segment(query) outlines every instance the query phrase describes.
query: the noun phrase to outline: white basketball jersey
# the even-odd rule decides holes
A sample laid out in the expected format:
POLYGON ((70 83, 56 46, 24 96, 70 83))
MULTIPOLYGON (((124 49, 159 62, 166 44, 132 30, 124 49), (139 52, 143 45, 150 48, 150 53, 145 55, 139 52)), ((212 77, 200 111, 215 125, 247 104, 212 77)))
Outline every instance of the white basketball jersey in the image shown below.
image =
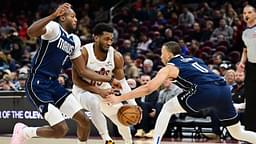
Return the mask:
MULTIPOLYGON (((93 70, 98 73, 102 75, 112 75, 112 72, 115 67, 114 56, 114 51, 115 51, 113 47, 111 45, 109 48, 106 59, 103 61, 98 60, 95 55, 93 47, 94 43, 90 43, 83 46, 87 51, 88 53, 88 58, 86 66, 92 70, 93 70)), ((97 81, 87 80, 90 84, 98 87, 99 88, 104 89, 111 88, 111 85, 107 82, 101 82, 97 81)))

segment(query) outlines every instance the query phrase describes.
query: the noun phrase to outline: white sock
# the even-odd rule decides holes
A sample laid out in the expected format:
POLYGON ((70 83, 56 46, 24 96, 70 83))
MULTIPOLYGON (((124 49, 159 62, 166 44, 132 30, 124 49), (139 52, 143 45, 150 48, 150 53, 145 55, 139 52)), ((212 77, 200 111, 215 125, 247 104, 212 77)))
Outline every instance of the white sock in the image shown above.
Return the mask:
POLYGON ((37 137, 37 133, 36 132, 38 128, 39 127, 27 127, 23 129, 23 131, 26 137, 30 138, 35 137, 37 137))
POLYGON ((78 138, 77 143, 78 144, 87 144, 87 142, 85 141, 80 141, 78 138))
POLYGON ((102 134, 101 136, 104 141, 112 140, 113 139, 109 136, 108 131, 106 134, 102 134))

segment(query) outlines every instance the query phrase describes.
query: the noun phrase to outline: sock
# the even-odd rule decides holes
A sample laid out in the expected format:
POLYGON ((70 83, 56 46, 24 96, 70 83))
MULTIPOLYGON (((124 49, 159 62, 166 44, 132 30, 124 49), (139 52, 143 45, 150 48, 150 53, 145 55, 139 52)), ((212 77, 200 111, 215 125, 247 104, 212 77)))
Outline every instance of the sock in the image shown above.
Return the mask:
POLYGON ((27 127, 23 129, 23 131, 26 137, 30 138, 35 137, 37 137, 37 133, 36 132, 38 128, 39 127, 27 127))
POLYGON ((77 143, 78 144, 87 144, 87 142, 85 141, 80 141, 78 138, 77 143))
POLYGON ((104 141, 112 140, 113 139, 109 136, 108 132, 107 134, 102 134, 101 136, 104 141))

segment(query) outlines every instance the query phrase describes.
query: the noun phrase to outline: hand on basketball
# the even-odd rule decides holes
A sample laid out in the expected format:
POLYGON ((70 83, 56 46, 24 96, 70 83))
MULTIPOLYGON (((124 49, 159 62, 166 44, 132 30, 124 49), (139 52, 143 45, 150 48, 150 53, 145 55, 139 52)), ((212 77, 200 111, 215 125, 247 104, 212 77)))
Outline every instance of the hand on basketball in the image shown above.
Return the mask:
POLYGON ((104 101, 107 103, 116 104, 121 102, 122 101, 120 96, 115 96, 114 94, 110 94, 112 95, 109 95, 106 97, 104 101))
POLYGON ((99 90, 99 95, 103 98, 105 98, 109 95, 113 94, 113 90, 110 88, 108 89, 99 89, 100 91, 99 90))
POLYGON ((54 14, 55 17, 61 16, 65 14, 66 10, 70 8, 71 6, 71 4, 67 3, 63 3, 65 4, 60 5, 53 14, 54 14))
POLYGON ((121 83, 116 79, 113 79, 113 81, 111 83, 112 88, 117 89, 122 89, 121 83))

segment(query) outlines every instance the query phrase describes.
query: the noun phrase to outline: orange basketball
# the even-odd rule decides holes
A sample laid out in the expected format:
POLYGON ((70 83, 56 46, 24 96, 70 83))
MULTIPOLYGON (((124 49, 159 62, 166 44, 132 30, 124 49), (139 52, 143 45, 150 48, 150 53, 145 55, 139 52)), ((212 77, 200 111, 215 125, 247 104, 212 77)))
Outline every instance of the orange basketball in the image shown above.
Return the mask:
POLYGON ((141 108, 139 106, 135 105, 123 105, 123 106, 119 108, 117 115, 118 119, 120 122, 121 123, 126 126, 135 125, 141 120, 142 115, 141 108))

